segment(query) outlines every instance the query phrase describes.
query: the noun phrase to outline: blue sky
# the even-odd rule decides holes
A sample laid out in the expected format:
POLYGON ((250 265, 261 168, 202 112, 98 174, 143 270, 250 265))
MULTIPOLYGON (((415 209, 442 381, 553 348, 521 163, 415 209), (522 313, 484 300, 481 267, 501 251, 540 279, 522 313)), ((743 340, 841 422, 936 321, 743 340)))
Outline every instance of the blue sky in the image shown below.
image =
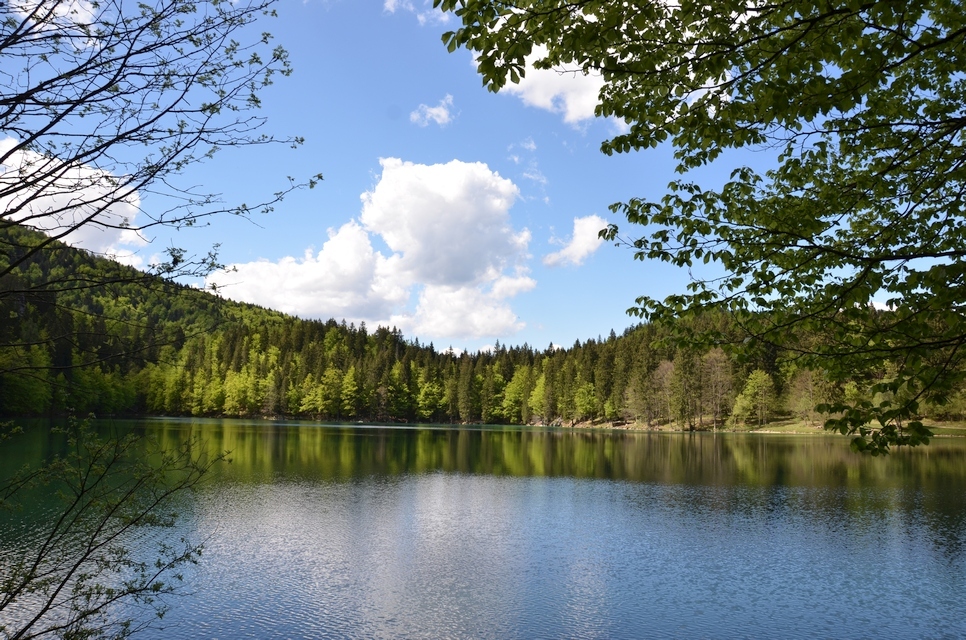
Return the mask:
MULTIPOLYGON (((284 145, 224 151, 183 179, 224 195, 224 201, 253 203, 286 185, 285 175, 303 179, 321 171, 325 180, 314 189, 293 193, 270 214, 241 219, 223 216, 206 228, 153 231, 152 241, 131 259, 147 261, 166 245, 202 252, 220 242, 220 259, 235 271, 211 277, 226 296, 302 316, 397 326, 407 336, 438 347, 476 350, 495 343, 567 346, 636 323, 625 311, 640 294, 660 297, 684 290, 690 275, 665 264, 633 261, 631 251, 598 241, 596 232, 608 222, 629 225, 608 211, 609 204, 635 196, 658 198, 674 175, 670 147, 608 158, 598 151, 600 143, 620 130, 622 123, 592 117, 599 79, 533 70, 521 85, 494 95, 484 89, 468 51, 447 52, 439 36, 456 25, 422 0, 280 0, 277 18, 257 24, 288 50, 295 71, 262 93, 265 134, 306 137, 305 145, 294 151, 284 145)), ((705 179, 718 184, 732 167, 728 162, 703 173, 705 179)))

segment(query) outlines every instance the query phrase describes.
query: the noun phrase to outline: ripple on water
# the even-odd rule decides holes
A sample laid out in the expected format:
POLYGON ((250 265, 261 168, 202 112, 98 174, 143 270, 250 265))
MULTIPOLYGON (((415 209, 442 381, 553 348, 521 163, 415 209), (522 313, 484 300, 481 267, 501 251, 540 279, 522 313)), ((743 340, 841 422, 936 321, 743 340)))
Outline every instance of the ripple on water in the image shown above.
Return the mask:
POLYGON ((843 500, 833 489, 796 488, 769 495, 765 489, 655 485, 561 478, 506 478, 441 473, 400 477, 394 481, 300 482, 215 486, 196 503, 190 524, 195 535, 208 539, 204 560, 187 579, 195 593, 178 600, 158 638, 562 638, 867 636, 870 629, 889 636, 965 635, 966 623, 949 613, 961 606, 956 595, 966 592, 966 565, 961 555, 952 560, 919 541, 925 527, 915 514, 857 508, 844 515, 828 507, 843 500))
MULTIPOLYGON (((202 562, 185 573, 188 592, 170 600, 172 610, 145 638, 361 638, 922 637, 966 637, 960 594, 966 593, 966 448, 949 442, 929 455, 905 454, 886 461, 857 458, 827 439, 583 433, 531 430, 503 430, 328 429, 317 426, 248 424, 241 430, 219 422, 214 430, 184 421, 185 432, 198 428, 239 454, 216 481, 185 503, 186 517, 173 534, 208 541, 202 562)), ((0 521, 0 564, 37 532, 29 527, 17 531, 0 521)))

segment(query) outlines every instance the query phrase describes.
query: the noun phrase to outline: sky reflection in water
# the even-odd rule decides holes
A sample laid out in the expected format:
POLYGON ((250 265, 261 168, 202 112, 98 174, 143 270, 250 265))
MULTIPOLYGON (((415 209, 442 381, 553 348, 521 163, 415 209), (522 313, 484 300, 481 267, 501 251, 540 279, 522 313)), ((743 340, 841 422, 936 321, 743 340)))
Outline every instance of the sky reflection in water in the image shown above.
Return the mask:
POLYGON ((215 448, 231 450, 233 460, 186 508, 181 532, 207 541, 202 563, 186 576, 191 593, 176 599, 161 628, 145 637, 379 638, 900 637, 964 636, 961 595, 966 592, 966 441, 949 440, 880 460, 854 456, 843 439, 824 437, 659 434, 472 429, 353 428, 218 421, 155 421, 141 427, 170 442, 194 432, 215 448))

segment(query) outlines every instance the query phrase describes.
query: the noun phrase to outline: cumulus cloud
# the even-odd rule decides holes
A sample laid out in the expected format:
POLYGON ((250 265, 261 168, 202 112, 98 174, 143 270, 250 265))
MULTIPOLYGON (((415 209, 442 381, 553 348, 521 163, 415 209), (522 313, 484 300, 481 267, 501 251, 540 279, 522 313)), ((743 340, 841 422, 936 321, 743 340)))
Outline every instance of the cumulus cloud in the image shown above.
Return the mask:
POLYGON ((546 47, 536 46, 527 60, 526 76, 517 84, 507 84, 504 90, 521 98, 526 105, 543 109, 562 115, 566 123, 577 126, 595 117, 594 111, 598 103, 598 95, 605 82, 600 75, 586 75, 581 71, 573 71, 534 69, 531 62, 546 56, 547 52, 546 47))
POLYGON ((602 245, 603 241, 599 236, 599 231, 607 226, 606 221, 596 214, 584 217, 575 217, 572 237, 561 250, 544 256, 543 263, 550 267, 565 265, 579 266, 602 245))
POLYGON ((393 252, 400 256, 400 269, 418 282, 442 285, 477 285, 497 279, 503 271, 525 254, 530 238, 530 231, 515 232, 510 225, 509 210, 520 193, 518 188, 482 163, 450 162, 446 164, 425 165, 389 158, 380 161, 383 169, 381 179, 374 189, 362 195, 363 207, 360 220, 367 229, 381 236, 393 252))
POLYGON ((468 163, 455 160, 445 164, 425 165, 389 158, 380 160, 383 172, 374 187, 361 195, 362 209, 359 218, 329 232, 329 239, 318 253, 307 252, 301 259, 288 257, 276 262, 262 261, 231 265, 234 271, 209 278, 209 284, 219 285, 227 297, 272 307, 301 316, 334 317, 398 327, 408 333, 433 339, 502 336, 520 329, 524 325, 509 306, 509 299, 536 286, 527 273, 529 230, 514 230, 508 213, 520 192, 515 185, 481 163, 468 163), (371 239, 379 237, 391 251, 387 256, 374 249, 371 239), (408 305, 415 297, 415 309, 408 305))
MULTIPOLYGON (((419 335, 449 337, 474 337, 499 336, 518 331, 525 326, 514 313, 505 298, 506 292, 494 285, 489 291, 479 287, 458 287, 429 285, 422 290, 414 316, 397 316, 393 318, 393 323, 419 335)), ((529 278, 523 278, 524 282, 512 291, 513 294, 534 288, 536 282, 529 278)))
POLYGON ((285 257, 277 262, 265 260, 231 265, 228 271, 210 275, 206 282, 207 286, 215 286, 226 296, 237 300, 256 303, 292 314, 311 317, 332 317, 356 319, 372 319, 388 316, 395 305, 408 299, 408 291, 399 283, 395 273, 396 256, 386 257, 373 250, 368 233, 354 220, 337 229, 328 229, 328 239, 317 253, 307 249, 302 258, 285 257))
POLYGON ((411 0, 384 0, 384 11, 391 13, 402 11, 414 14, 421 26, 428 24, 445 24, 449 22, 450 15, 433 8, 431 0, 424 0, 419 7, 411 0))
POLYGON ((450 109, 453 105, 453 95, 447 94, 436 107, 430 107, 425 104, 420 104, 418 108, 410 113, 410 121, 422 127, 426 127, 431 121, 442 127, 450 123, 453 118, 450 109))
POLYGON ((66 244, 116 258, 125 264, 140 267, 143 262, 136 252, 147 241, 131 228, 137 225, 140 202, 137 192, 118 193, 115 178, 107 172, 85 166, 66 166, 58 160, 30 151, 16 150, 17 141, 9 136, 0 141, 0 190, 10 194, 0 197, 0 206, 4 219, 19 222, 61 239, 66 244), (39 182, 37 188, 24 188, 24 183, 43 175, 52 176, 39 182))

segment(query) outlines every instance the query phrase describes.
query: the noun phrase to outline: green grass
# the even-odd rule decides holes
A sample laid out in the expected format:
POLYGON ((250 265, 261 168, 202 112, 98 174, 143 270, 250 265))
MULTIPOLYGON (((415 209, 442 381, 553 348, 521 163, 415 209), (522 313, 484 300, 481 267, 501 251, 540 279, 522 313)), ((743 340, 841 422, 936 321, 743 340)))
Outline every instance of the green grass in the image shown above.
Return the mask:
POLYGON ((966 423, 962 422, 944 422, 942 423, 927 421, 923 424, 932 431, 935 436, 957 436, 959 437, 966 436, 966 423))
MULTIPOLYGON (((762 433, 809 434, 823 434, 838 435, 837 432, 828 431, 824 430, 821 423, 809 424, 801 420, 790 418, 774 419, 760 427, 756 425, 739 425, 733 429, 727 427, 719 427, 719 431, 732 431, 742 433, 757 432, 762 433)), ((924 425, 932 431, 935 436, 944 437, 949 436, 966 437, 966 422, 938 422, 925 420, 924 425)), ((648 430, 647 426, 643 422, 622 424, 616 427, 610 422, 596 423, 585 422, 574 425, 579 428, 599 428, 606 429, 613 428, 633 430, 648 430)), ((649 430, 677 432, 682 430, 675 423, 651 426, 649 430)), ((701 431, 710 431, 710 427, 707 423, 701 431)))

